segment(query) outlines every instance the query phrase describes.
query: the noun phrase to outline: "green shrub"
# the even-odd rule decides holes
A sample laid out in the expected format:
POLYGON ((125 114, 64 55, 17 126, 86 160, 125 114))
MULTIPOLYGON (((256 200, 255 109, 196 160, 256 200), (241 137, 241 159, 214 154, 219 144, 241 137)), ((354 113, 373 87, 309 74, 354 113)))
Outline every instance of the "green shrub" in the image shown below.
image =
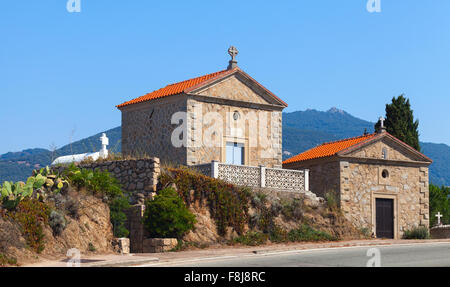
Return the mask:
POLYGON ((299 199, 294 199, 292 200, 283 200, 281 203, 282 207, 281 209, 281 213, 284 217, 285 219, 290 221, 293 220, 298 220, 302 219, 303 215, 303 201, 299 199))
POLYGON ((338 194, 334 191, 330 191, 325 194, 325 198, 327 206, 330 210, 334 210, 338 209, 339 205, 339 199, 338 194))
POLYGON ((179 193, 183 198, 187 205, 192 204, 191 200, 190 191, 194 189, 194 200, 200 201, 207 200, 210 209, 211 215, 214 219, 216 223, 219 235, 225 235, 227 227, 232 227, 238 234, 242 234, 245 225, 248 221, 248 212, 250 196, 250 192, 248 188, 238 187, 220 180, 214 179, 200 174, 192 170, 185 168, 168 168, 160 177, 160 182, 163 187, 167 187, 172 183, 176 184, 179 193))
POLYGON ((109 200, 124 194, 117 179, 113 177, 106 171, 94 171, 87 169, 80 169, 73 164, 72 164, 62 173, 67 177, 71 184, 79 188, 84 188, 89 191, 97 195, 102 196, 106 196, 109 200))
POLYGON ((424 227, 417 227, 410 230, 406 230, 403 235, 403 239, 429 239, 430 237, 429 231, 428 228, 424 227))
POLYGON ((120 197, 115 197, 110 204, 110 216, 113 227, 114 236, 118 238, 128 237, 129 232, 125 226, 125 224, 127 217, 123 210, 130 209, 130 205, 126 196, 122 196, 120 197))
POLYGON ((260 232, 250 231, 250 232, 235 238, 230 242, 233 244, 240 244, 244 245, 253 246, 261 245, 267 242, 268 238, 269 238, 268 234, 265 234, 260 232))
POLYGON ((288 234, 288 240, 292 242, 313 241, 334 241, 338 239, 328 233, 321 231, 315 229, 308 225, 304 224, 297 229, 292 229, 288 234))
MULTIPOLYGON (((72 163, 63 173, 67 177, 71 184, 72 184, 79 188, 84 188, 89 191, 95 193, 93 194, 107 199, 110 209, 110 219, 113 226, 114 237, 127 237, 129 233, 125 226, 125 223, 127 219, 126 215, 123 211, 129 208, 128 196, 124 194, 118 180, 105 171, 101 171, 85 169, 80 169, 72 163)), ((71 216, 78 217, 78 205, 74 205, 69 209, 71 216)))
POLYGON ((88 245, 88 251, 93 252, 97 251, 96 250, 96 249, 93 243, 90 242, 88 245))
POLYGON ((10 257, 4 254, 0 253, 0 267, 15 266, 17 266, 17 259, 15 258, 10 257))
POLYGON ((52 229, 54 235, 57 236, 61 235, 64 230, 66 226, 66 221, 63 215, 56 211, 52 211, 50 214, 49 220, 49 224, 52 229))
POLYGON ((189 231, 193 229, 196 221, 194 216, 188 209, 179 194, 171 188, 167 188, 163 190, 151 201, 146 201, 146 209, 144 217, 144 223, 146 228, 150 234, 151 237, 158 238, 176 238, 180 239, 189 231))
POLYGON ((276 243, 280 243, 287 242, 288 240, 288 233, 283 229, 278 226, 275 225, 272 229, 269 234, 269 238, 271 242, 276 243))
POLYGON ((38 201, 37 199, 25 198, 18 205, 15 211, 11 212, 9 215, 11 218, 20 224, 22 232, 26 240, 27 245, 33 250, 38 253, 41 253, 45 248, 43 228, 42 224, 48 224, 49 217, 50 213, 50 209, 47 205, 43 203, 38 201))

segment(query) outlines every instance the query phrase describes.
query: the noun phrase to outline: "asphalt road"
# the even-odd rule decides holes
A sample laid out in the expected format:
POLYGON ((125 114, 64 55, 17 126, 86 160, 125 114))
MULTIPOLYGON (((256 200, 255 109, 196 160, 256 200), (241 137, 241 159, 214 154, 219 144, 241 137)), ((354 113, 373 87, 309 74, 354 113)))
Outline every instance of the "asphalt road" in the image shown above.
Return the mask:
POLYGON ((369 261, 373 264, 378 264, 382 267, 450 267, 450 243, 435 243, 413 244, 367 247, 348 247, 308 250, 295 250, 280 252, 258 254, 232 255, 220 257, 197 258, 180 261, 166 262, 144 265, 141 267, 162 266, 185 267, 365 267, 369 261))

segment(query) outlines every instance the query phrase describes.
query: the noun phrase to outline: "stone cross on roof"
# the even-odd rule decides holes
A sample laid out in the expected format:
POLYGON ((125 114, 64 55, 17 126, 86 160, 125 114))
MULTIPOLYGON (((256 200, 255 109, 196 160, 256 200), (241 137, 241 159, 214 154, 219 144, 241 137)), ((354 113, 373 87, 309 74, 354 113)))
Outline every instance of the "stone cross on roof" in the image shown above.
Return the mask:
POLYGON ((381 128, 384 128, 384 123, 386 119, 384 117, 380 117, 379 119, 381 124, 381 128))
POLYGON ((227 69, 229 70, 234 68, 237 67, 237 63, 236 59, 235 59, 239 52, 238 51, 236 47, 232 46, 230 46, 229 50, 228 48, 228 53, 231 57, 231 60, 229 61, 229 65, 227 69))
POLYGON ((380 127, 379 131, 381 132, 385 132, 386 130, 386 128, 384 124, 385 124, 386 119, 382 116, 379 118, 380 123, 380 127))

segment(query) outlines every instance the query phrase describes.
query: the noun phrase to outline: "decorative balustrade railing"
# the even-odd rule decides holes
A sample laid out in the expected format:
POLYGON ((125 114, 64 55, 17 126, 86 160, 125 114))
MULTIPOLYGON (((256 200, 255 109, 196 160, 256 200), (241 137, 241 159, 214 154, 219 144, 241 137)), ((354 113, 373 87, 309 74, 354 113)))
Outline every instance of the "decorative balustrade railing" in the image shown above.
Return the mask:
POLYGON ((192 166, 197 170, 204 175, 223 180, 230 183, 242 186, 255 187, 263 187, 283 190, 302 191, 309 191, 309 170, 294 170, 271 168, 267 168, 263 166, 257 167, 237 165, 226 164, 213 161, 212 163, 192 166))

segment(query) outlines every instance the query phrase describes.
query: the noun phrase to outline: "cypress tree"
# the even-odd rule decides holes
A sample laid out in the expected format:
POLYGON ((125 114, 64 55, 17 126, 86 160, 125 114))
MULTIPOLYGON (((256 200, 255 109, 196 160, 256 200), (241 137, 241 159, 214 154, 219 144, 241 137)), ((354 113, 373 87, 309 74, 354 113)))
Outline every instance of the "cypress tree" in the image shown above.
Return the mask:
MULTIPOLYGON (((385 125, 387 132, 414 148, 418 151, 420 151, 419 136, 418 128, 419 124, 419 120, 414 120, 413 111, 411 107, 409 99, 405 98, 403 94, 398 97, 392 99, 392 103, 386 105, 386 118, 385 125)), ((380 122, 378 121, 375 126, 375 130, 378 130, 380 127, 380 122)))

